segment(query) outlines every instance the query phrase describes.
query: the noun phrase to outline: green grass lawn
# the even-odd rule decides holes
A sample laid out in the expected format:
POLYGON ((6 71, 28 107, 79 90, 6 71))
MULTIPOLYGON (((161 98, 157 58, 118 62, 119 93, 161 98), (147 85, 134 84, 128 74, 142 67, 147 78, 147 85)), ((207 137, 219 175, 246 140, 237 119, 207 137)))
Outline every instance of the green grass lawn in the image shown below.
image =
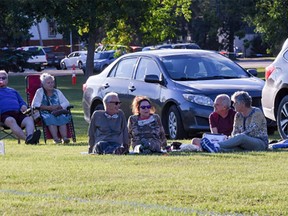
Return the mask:
MULTIPOLYGON (((66 145, 55 145, 50 141, 45 145, 42 138, 40 145, 24 145, 23 140, 19 146, 16 140, 5 139, 6 154, 0 157, 0 215, 213 215, 288 215, 287 179, 288 171, 286 164, 288 163, 287 150, 278 151, 216 154, 200 153, 174 153, 167 155, 140 156, 132 155, 119 156, 111 155, 104 155, 100 156, 80 154, 87 151, 87 130, 88 124, 84 121, 81 103, 83 76, 77 76, 77 86, 71 86, 71 76, 57 77, 57 84, 69 100, 74 105, 73 114, 78 143, 66 145)), ((25 82, 24 77, 9 77, 10 86, 20 91, 25 99, 25 82)), ((275 133, 270 139, 279 139, 279 134, 275 133)), ((189 140, 181 140, 181 142, 189 143, 189 140)))

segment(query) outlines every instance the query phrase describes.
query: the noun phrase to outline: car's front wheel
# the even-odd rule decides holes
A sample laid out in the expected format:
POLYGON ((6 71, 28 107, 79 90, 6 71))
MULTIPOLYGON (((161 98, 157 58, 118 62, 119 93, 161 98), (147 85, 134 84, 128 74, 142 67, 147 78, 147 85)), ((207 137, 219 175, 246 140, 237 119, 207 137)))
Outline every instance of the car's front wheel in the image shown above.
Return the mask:
POLYGON ((282 139, 287 139, 288 137, 288 96, 285 96, 281 101, 278 108, 277 113, 277 125, 279 133, 282 139))
POLYGON ((183 125, 182 123, 180 114, 176 106, 174 105, 169 108, 167 122, 169 137, 171 139, 182 139, 186 137, 186 133, 184 130, 183 125))

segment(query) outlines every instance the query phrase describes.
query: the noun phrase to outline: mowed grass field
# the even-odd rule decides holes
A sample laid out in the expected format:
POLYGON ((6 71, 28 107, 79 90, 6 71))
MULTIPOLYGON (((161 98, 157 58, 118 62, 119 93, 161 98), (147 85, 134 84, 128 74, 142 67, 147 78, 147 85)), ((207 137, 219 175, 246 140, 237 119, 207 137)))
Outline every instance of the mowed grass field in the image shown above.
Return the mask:
MULTIPOLYGON (((284 150, 275 151, 220 154, 198 153, 174 153, 163 155, 149 155, 145 156, 131 155, 120 156, 112 155, 88 155, 82 153, 87 151, 87 130, 88 124, 84 121, 81 102, 82 98, 82 85, 84 81, 84 76, 77 76, 77 85, 71 86, 71 76, 58 76, 57 81, 58 86, 74 106, 73 115, 77 137, 77 144, 55 145, 50 141, 45 145, 42 138, 39 145, 25 145, 23 140, 19 146, 16 140, 10 139, 4 139, 6 154, 0 156, 0 215, 288 215, 287 179, 288 173, 287 165, 288 161, 288 152, 284 150)), ((9 81, 10 86, 16 88, 26 98, 24 76, 10 76, 9 81)), ((270 139, 280 139, 276 132, 270 139)), ((179 140, 184 143, 189 143, 191 140, 179 140)))

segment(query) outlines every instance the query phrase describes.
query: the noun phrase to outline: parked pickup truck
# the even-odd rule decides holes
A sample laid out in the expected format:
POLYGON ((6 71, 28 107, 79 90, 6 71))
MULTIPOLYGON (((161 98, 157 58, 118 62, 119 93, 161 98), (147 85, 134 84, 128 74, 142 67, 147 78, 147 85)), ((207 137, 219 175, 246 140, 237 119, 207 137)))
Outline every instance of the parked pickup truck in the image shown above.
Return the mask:
POLYGON ((60 66, 60 62, 64 57, 65 59, 65 53, 63 52, 54 52, 53 47, 43 47, 44 51, 45 49, 46 55, 46 56, 48 64, 47 66, 50 67, 54 67, 58 70, 62 69, 61 68, 60 66))
POLYGON ((27 55, 31 55, 30 56, 27 61, 25 67, 33 69, 40 72, 40 71, 44 70, 47 65, 46 53, 44 49, 40 46, 28 46, 24 47, 21 47, 17 49, 20 50, 26 51, 27 55))

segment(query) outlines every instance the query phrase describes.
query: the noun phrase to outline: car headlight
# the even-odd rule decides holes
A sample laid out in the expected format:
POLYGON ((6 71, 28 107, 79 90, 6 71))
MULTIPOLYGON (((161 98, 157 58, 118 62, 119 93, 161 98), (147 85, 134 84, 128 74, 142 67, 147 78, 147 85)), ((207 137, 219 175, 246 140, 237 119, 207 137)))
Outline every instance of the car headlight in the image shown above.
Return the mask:
POLYGON ((213 107, 213 101, 209 97, 201 95, 187 94, 183 94, 183 96, 187 101, 195 103, 200 105, 209 106, 213 107))

